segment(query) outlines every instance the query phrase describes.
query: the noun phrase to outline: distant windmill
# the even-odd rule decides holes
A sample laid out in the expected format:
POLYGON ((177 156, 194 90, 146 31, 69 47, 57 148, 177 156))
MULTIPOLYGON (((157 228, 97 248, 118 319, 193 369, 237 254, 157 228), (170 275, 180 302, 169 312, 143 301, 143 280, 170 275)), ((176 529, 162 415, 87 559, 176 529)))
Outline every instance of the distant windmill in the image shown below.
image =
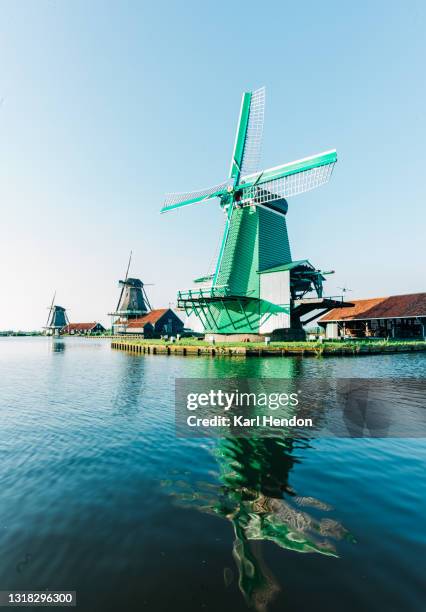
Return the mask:
POLYGON ((218 199, 225 216, 225 227, 214 273, 195 280, 198 288, 178 292, 178 307, 183 308, 188 316, 195 315, 201 322, 205 331, 217 334, 268 334, 277 329, 295 329, 302 333, 300 316, 318 308, 327 310, 341 304, 323 296, 322 285, 325 276, 307 260, 292 261, 286 221, 288 206, 286 198, 307 192, 328 182, 337 159, 336 150, 331 150, 265 170, 259 170, 259 164, 264 120, 265 88, 243 94, 237 130, 228 179, 206 190, 166 195, 162 213, 194 204, 203 204, 212 199, 218 199), (318 298, 302 304, 302 299, 309 291, 315 291, 318 298))
POLYGON ((132 258, 132 252, 131 250, 124 280, 119 280, 119 285, 121 290, 117 305, 116 310, 108 315, 117 318, 112 322, 113 333, 120 331, 125 331, 128 321, 138 318, 146 314, 152 309, 146 292, 145 287, 151 285, 142 282, 140 279, 128 277, 132 258))
POLYGON ((46 324, 43 329, 45 330, 45 335, 53 335, 58 336, 64 327, 69 324, 69 321, 66 313, 66 309, 63 307, 55 304, 56 292, 55 290, 50 307, 48 306, 49 312, 46 324))

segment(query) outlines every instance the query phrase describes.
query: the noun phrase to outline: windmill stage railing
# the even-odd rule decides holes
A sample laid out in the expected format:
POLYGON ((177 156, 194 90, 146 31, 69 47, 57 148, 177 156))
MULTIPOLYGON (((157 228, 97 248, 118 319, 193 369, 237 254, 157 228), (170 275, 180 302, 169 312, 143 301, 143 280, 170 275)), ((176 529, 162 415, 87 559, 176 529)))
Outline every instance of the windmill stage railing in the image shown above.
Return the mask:
POLYGON ((191 289, 179 291, 177 297, 178 306, 184 306, 185 303, 190 302, 202 301, 206 299, 212 300, 217 299, 219 300, 230 296, 228 285, 216 285, 215 287, 211 287, 199 289, 191 289))
POLYGON ((148 312, 145 310, 119 310, 111 313, 107 313, 111 316, 138 316, 136 315, 142 316, 148 312))
POLYGON ((319 301, 319 300, 326 301, 328 301, 326 300, 338 302, 345 303, 345 297, 342 295, 337 295, 333 296, 323 296, 319 298, 317 297, 298 297, 294 298, 294 302, 301 301, 308 303, 310 302, 315 303, 319 301))

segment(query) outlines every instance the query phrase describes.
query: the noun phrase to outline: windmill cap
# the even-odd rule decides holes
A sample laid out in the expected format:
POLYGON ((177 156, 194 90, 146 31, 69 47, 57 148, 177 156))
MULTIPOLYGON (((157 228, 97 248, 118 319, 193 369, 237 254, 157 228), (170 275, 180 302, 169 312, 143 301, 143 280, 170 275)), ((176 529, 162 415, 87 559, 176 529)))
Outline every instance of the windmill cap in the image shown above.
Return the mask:
POLYGON ((119 283, 121 285, 125 285, 133 287, 142 287, 143 285, 142 281, 140 279, 132 278, 127 278, 127 280, 120 280, 119 283))
POLYGON ((281 213, 285 215, 288 211, 288 204, 286 199, 282 198, 275 200, 265 203, 264 206, 271 209, 281 213))

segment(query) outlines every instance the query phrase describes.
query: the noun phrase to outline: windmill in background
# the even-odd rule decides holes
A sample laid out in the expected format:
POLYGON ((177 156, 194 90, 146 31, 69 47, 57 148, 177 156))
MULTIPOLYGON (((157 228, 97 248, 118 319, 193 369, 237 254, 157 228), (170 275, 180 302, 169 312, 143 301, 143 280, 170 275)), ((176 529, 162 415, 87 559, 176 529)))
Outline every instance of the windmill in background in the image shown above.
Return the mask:
POLYGON ((59 336, 62 330, 69 322, 66 312, 65 308, 56 304, 55 305, 56 292, 55 290, 50 307, 48 306, 49 312, 46 324, 43 329, 45 330, 45 334, 53 336, 59 336))
POLYGON ((132 252, 131 250, 124 280, 119 280, 119 286, 121 290, 116 309, 114 312, 108 313, 112 318, 112 334, 125 333, 129 321, 139 318, 146 314, 152 309, 144 286, 150 285, 143 283, 140 279, 128 277, 132 258, 132 252))

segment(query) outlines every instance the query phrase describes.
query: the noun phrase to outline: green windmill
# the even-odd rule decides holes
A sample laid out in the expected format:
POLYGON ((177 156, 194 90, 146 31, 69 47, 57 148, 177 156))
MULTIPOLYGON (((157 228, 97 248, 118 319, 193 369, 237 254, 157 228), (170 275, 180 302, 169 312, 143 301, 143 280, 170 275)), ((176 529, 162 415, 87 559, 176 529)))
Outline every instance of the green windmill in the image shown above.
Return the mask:
POLYGON ((266 335, 285 338, 303 337, 302 324, 316 318, 318 314, 302 321, 302 316, 319 309, 323 312, 342 305, 342 301, 324 298, 322 286, 326 272, 318 271, 308 260, 292 261, 286 222, 288 206, 285 198, 304 193, 325 183, 330 179, 337 156, 335 149, 262 171, 258 171, 264 121, 265 89, 243 93, 235 142, 228 179, 223 183, 201 191, 166 195, 161 213, 217 198, 225 215, 225 227, 214 274, 194 280, 196 288, 178 292, 178 305, 187 315, 195 314, 200 320, 206 333, 247 337, 266 335), (305 298, 306 294, 315 291, 316 298, 305 298))

